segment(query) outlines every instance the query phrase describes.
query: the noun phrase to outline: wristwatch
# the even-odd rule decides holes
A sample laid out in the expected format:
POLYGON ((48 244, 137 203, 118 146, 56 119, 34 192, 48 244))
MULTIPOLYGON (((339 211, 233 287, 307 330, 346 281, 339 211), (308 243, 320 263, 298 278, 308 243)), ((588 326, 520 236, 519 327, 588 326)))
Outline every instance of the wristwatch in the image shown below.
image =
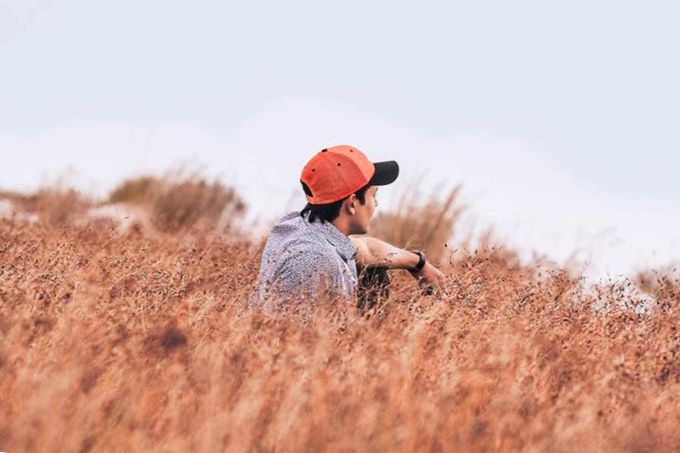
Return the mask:
POLYGON ((415 267, 410 270, 413 272, 418 273, 422 270, 425 265, 426 261, 425 253, 419 250, 411 250, 411 252, 418 255, 419 257, 419 261, 415 267))

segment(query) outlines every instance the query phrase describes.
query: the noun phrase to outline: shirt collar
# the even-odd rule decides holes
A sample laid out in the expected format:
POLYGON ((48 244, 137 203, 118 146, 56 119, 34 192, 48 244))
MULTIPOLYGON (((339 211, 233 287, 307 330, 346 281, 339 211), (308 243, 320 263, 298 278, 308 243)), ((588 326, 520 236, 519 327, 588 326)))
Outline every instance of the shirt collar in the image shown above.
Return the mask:
POLYGON ((311 228, 321 233, 335 248, 344 261, 348 261, 355 258, 357 251, 352 241, 330 222, 326 221, 322 223, 318 220, 313 223, 308 222, 308 215, 303 218, 306 224, 311 228))

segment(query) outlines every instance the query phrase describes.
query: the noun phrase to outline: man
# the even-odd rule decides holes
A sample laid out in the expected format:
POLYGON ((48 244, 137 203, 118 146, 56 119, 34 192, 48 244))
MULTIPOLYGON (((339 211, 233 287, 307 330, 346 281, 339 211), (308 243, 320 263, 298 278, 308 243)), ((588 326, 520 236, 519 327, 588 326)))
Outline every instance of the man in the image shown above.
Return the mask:
POLYGON ((379 187, 393 183, 398 177, 400 166, 394 161, 372 163, 356 146, 340 145, 321 150, 304 166, 300 180, 308 202, 301 212, 294 211, 280 219, 273 227, 264 249, 255 297, 260 300, 273 297, 280 301, 298 300, 307 296, 315 297, 323 292, 334 298, 356 300, 358 280, 357 266, 364 269, 380 266, 392 269, 406 269, 422 283, 442 289, 444 275, 426 260, 423 252, 402 250, 376 238, 349 236, 368 233, 370 221, 378 205, 377 194, 379 187))

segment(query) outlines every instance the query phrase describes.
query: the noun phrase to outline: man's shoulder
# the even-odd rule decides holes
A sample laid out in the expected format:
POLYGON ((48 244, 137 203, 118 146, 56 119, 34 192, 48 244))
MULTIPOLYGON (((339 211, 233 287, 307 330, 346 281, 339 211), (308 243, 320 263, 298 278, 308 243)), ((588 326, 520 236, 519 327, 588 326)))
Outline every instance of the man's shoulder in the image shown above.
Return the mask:
POLYGON ((327 267, 337 261, 337 251, 324 235, 320 229, 312 227, 300 216, 299 212, 292 212, 283 217, 275 226, 265 246, 265 253, 266 261, 270 263, 276 263, 280 266, 294 265, 296 267, 320 266, 327 267))
POLYGON ((300 211, 292 211, 279 218, 274 223, 275 225, 284 222, 288 221, 295 218, 300 217, 300 211))
POLYGON ((319 251, 323 253, 329 253, 330 251, 328 242, 321 236, 312 232, 306 233, 299 233, 291 234, 284 238, 278 238, 272 237, 268 238, 267 243, 270 247, 286 251, 294 250, 299 251, 319 251))
POLYGON ((324 238, 312 233, 308 234, 300 234, 292 235, 282 240, 267 244, 266 248, 273 259, 279 262, 299 261, 305 259, 320 262, 325 259, 329 261, 332 261, 336 252, 324 238))
POLYGON ((312 266, 333 263, 336 261, 336 251, 326 242, 311 235, 306 237, 295 238, 286 244, 285 248, 290 261, 302 262, 312 266))

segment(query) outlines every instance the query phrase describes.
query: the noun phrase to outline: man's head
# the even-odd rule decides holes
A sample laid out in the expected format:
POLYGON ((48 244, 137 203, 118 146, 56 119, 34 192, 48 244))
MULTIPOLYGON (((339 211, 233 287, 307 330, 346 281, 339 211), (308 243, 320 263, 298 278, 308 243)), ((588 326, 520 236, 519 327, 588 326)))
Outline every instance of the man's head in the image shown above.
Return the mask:
POLYGON ((356 146, 340 145, 319 151, 305 166, 302 172, 301 181, 308 203, 300 215, 310 214, 310 223, 318 220, 322 222, 327 221, 338 224, 342 224, 347 234, 367 234, 370 221, 378 204, 376 196, 379 186, 390 184, 395 181, 399 173, 399 165, 394 161, 372 163, 356 146))

